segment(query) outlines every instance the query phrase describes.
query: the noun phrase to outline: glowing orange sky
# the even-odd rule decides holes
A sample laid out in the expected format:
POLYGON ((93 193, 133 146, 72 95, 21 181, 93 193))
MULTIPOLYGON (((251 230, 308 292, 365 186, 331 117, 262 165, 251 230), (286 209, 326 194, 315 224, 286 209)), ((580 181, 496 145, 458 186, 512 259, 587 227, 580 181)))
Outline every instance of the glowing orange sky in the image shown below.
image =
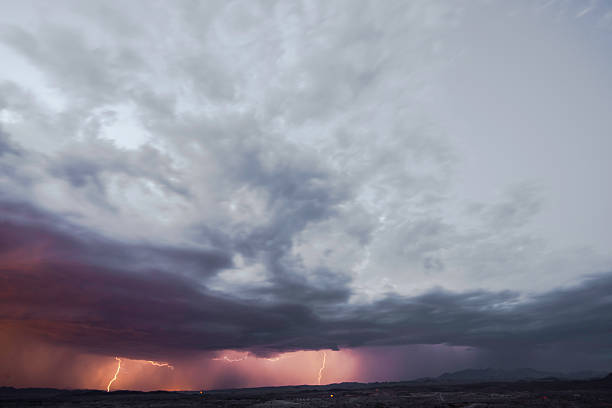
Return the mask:
MULTIPOLYGON (((136 359, 121 356, 121 369, 111 387, 111 391, 123 389, 142 390, 189 390, 309 384, 317 384, 324 352, 326 360, 325 368, 321 372, 321 384, 355 381, 405 380, 406 361, 411 361, 415 373, 438 374, 443 367, 440 363, 469 367, 475 356, 475 352, 456 347, 438 346, 422 346, 418 349, 406 349, 381 348, 308 351, 298 351, 280 354, 273 357, 259 358, 249 352, 228 350, 183 357, 168 361, 136 359), (151 362, 171 364, 173 368, 151 364, 151 362), (406 360, 408 354, 423 356, 420 360, 413 357, 406 360)), ((0 378, 4 385, 22 387, 32 386, 66 388, 80 388, 106 390, 117 369, 117 361, 114 356, 103 356, 80 352, 72 348, 46 344, 23 337, 19 339, 5 332, 0 335, 0 347, 7 351, 0 362, 0 378)))
MULTIPOLYGON (((317 384, 323 352, 326 356, 326 366, 321 372, 321 384, 356 380, 355 376, 358 365, 354 353, 348 350, 336 351, 325 351, 300 351, 281 354, 275 358, 258 358, 250 354, 245 358, 245 352, 226 351, 220 354, 221 358, 212 358, 202 357, 173 371, 152 367, 147 361, 139 360, 122 359, 121 371, 110 389, 163 389, 167 390, 224 388, 231 385, 224 382, 229 379, 236 379, 244 387, 252 387, 276 385, 317 384)), ((100 362, 100 369, 91 380, 92 385, 86 388, 101 388, 95 384, 99 373, 106 371, 108 378, 112 378, 118 363, 113 359, 107 358, 100 362)))

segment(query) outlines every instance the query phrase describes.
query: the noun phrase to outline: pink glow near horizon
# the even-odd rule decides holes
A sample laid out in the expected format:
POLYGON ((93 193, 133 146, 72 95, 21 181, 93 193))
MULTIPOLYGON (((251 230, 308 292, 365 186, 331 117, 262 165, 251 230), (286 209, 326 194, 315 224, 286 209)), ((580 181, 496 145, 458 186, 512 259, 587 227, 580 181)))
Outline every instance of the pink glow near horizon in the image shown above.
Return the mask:
MULTIPOLYGON (((402 380, 431 375, 437 375, 444 371, 469 367, 475 360, 476 352, 462 347, 435 346, 403 346, 331 350, 295 351, 261 358, 245 351, 227 350, 174 359, 166 358, 160 360, 175 368, 161 367, 149 361, 157 362, 156 355, 147 360, 122 356, 121 370, 110 390, 192 390, 312 384, 319 384, 319 372, 321 376, 320 385, 354 381, 365 382, 402 380), (325 367, 321 370, 323 353, 325 357, 325 367)), ((12 371, 2 369, 3 385, 21 387, 37 386, 63 388, 81 388, 105 390, 117 369, 117 361, 114 356, 103 356, 84 353, 68 348, 43 344, 26 344, 27 350, 18 350, 15 343, 8 344, 0 338, 0 346, 5 346, 11 359, 0 361, 0 367, 13 367, 12 371)))

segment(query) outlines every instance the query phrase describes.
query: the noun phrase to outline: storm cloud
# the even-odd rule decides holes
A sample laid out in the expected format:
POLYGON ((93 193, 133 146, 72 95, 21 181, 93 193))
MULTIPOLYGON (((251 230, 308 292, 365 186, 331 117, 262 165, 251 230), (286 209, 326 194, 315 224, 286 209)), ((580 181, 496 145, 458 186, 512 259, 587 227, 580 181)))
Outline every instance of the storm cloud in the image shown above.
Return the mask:
MULTIPOLYGON (((101 357, 170 360, 231 350, 261 357, 316 350, 383 350, 400 354, 408 347, 442 347, 478 351, 481 364, 512 364, 541 354, 540 368, 609 368, 612 339, 612 264, 608 182, 612 99, 609 94, 610 8, 600 3, 587 10, 578 2, 314 2, 90 2, 64 1, 52 4, 31 1, 4 7, 7 16, 0 18, 0 233, 0 328, 22 338, 101 357)), ((238 373, 220 385, 241 385, 238 373)))
POLYGON ((144 358, 153 355, 169 358, 186 353, 227 348, 269 355, 298 350, 336 349, 348 347, 417 344, 446 344, 508 350, 557 345, 586 348, 605 357, 610 350, 612 324, 607 317, 612 311, 612 276, 608 274, 590 278, 579 286, 547 292, 523 301, 516 292, 469 291, 458 293, 438 288, 413 297, 389 293, 383 298, 367 304, 353 305, 346 303, 350 290, 347 281, 329 289, 278 278, 273 280, 274 290, 262 291, 270 296, 280 292, 297 293, 292 301, 280 296, 271 296, 267 300, 243 299, 207 289, 200 280, 232 266, 228 254, 222 252, 123 244, 103 238, 20 203, 3 203, 1 249, 3 264, 2 322, 5 328, 25 331, 53 342, 80 348, 88 352, 144 358))

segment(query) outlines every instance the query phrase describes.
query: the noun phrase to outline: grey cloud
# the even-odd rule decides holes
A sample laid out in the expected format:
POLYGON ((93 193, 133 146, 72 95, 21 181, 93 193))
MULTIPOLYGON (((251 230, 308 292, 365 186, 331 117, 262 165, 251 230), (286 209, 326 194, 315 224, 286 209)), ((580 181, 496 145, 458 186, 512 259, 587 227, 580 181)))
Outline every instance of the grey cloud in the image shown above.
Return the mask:
POLYGON ((189 194, 188 189, 172 180, 179 178, 179 174, 173 167, 170 159, 154 148, 146 146, 135 152, 126 152, 116 148, 110 143, 92 140, 90 143, 79 146, 72 146, 70 150, 53 156, 49 159, 49 171, 51 175, 65 179, 75 187, 80 188, 91 185, 98 191, 94 201, 104 201, 106 185, 104 178, 104 174, 121 174, 134 179, 145 179, 153 182, 164 189, 167 193, 185 196, 189 194))
MULTIPOLYGON (((612 281, 610 273, 591 278, 580 285, 568 289, 551 291, 521 302, 516 293, 481 291, 477 292, 455 293, 444 291, 435 291, 411 298, 393 296, 355 312, 360 318, 337 323, 343 331, 361 334, 371 344, 429 344, 444 343, 456 345, 467 345, 495 351, 513 352, 519 355, 537 348, 559 346, 583 350, 588 347, 591 352, 604 358, 610 350, 610 324, 605 318, 612 307, 612 303, 604 294, 610 291, 612 281), (381 333, 391 334, 385 339, 379 339, 381 333), (357 327, 356 321, 362 323, 364 327, 357 327)), ((356 340, 361 336, 355 334, 356 340)), ((358 341, 352 345, 359 345, 358 341)))
POLYGON ((89 265, 95 267, 101 266, 129 270, 152 270, 161 269, 179 274, 188 274, 200 277, 216 273, 219 269, 231 267, 231 255, 215 248, 206 249, 183 247, 162 246, 152 243, 137 243, 125 244, 102 236, 67 222, 63 218, 37 209, 28 203, 8 201, 4 197, 0 207, 4 224, 3 233, 3 251, 10 252, 19 249, 45 247, 41 256, 51 262, 64 262, 89 265))
POLYGON ((86 43, 86 39, 75 31, 63 26, 49 26, 41 28, 41 32, 34 34, 17 26, 2 26, 0 33, 0 40, 26 57, 36 66, 54 79, 54 86, 61 87, 63 91, 70 93, 79 98, 81 102, 99 101, 111 102, 116 100, 121 91, 125 91, 126 76, 130 76, 129 72, 135 69, 144 69, 143 62, 137 55, 126 49, 111 50, 86 43))
MULTIPOLYGON (((23 185, 27 185, 30 181, 28 176, 23 174, 18 170, 19 166, 26 158, 27 153, 16 143, 9 137, 8 133, 5 133, 0 123, 0 186, 5 185, 13 185, 13 183, 23 185)), ((0 189, 0 196, 2 196, 1 191, 0 189)))
POLYGON ((20 151, 9 138, 8 133, 7 135, 0 126, 0 157, 7 155, 13 155, 20 156, 20 151))
POLYGON ((536 186, 528 183, 524 183, 513 186, 506 191, 504 197, 498 202, 491 205, 477 204, 473 204, 469 207, 469 211, 474 215, 480 218, 491 228, 497 230, 504 228, 514 228, 524 226, 540 211, 542 206, 540 189, 536 186))
POLYGON ((34 251, 44 243, 45 251, 32 258, 3 264, 2 273, 5 284, 2 298, 2 323, 46 340, 76 346, 90 352, 113 353, 136 357, 151 355, 172 356, 196 351, 227 348, 249 350, 262 354, 293 350, 384 345, 446 343, 521 354, 543 346, 589 349, 592 354, 606 356, 610 347, 612 301, 608 295, 612 289, 612 274, 594 277, 575 287, 547 292, 524 301, 514 292, 476 291, 457 293, 439 289, 413 297, 392 294, 372 303, 352 306, 346 303, 347 282, 333 282, 337 292, 307 286, 297 287, 291 282, 278 282, 288 293, 301 294, 310 298, 274 296, 266 300, 250 301, 208 290, 197 274, 176 274, 176 269, 192 269, 211 273, 230 266, 228 253, 129 245, 97 238, 81 229, 75 229, 58 218, 19 203, 2 204, 2 229, 0 251, 7 260, 24 251, 34 251), (334 307, 324 307, 331 298, 336 302, 334 307))

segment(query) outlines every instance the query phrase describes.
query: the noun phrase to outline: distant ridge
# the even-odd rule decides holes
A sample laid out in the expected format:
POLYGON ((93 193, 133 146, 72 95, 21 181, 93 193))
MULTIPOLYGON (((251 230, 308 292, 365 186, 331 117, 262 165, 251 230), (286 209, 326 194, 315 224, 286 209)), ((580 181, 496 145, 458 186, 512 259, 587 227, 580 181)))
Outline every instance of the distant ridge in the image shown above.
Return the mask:
POLYGON ((569 373, 551 372, 541 371, 530 368, 504 369, 484 368, 486 369, 470 369, 462 370, 450 373, 445 373, 433 379, 435 382, 451 382, 455 383, 476 382, 487 382, 491 381, 496 382, 546 380, 550 381, 559 380, 578 380, 601 379, 606 376, 607 372, 589 371, 582 371, 569 373))
MULTIPOLYGON (((373 388, 402 387, 443 387, 447 384, 467 384, 505 382, 514 383, 518 387, 531 384, 541 384, 556 381, 587 381, 591 384, 612 384, 612 372, 594 371, 580 371, 568 373, 548 372, 529 368, 507 369, 485 368, 487 369, 469 369, 443 374, 434 378, 428 377, 405 381, 390 381, 365 383, 355 382, 345 382, 320 385, 300 385, 268 386, 249 388, 212 389, 206 391, 207 395, 213 394, 217 395, 231 393, 235 395, 280 391, 291 393, 313 391, 340 390, 360 390, 373 388)), ((32 388, 17 388, 9 386, 0 386, 0 402, 5 399, 15 397, 46 398, 84 396, 141 395, 192 395, 199 395, 199 391, 195 390, 171 391, 156 390, 152 391, 117 390, 108 393, 104 390, 80 389, 32 388)))

